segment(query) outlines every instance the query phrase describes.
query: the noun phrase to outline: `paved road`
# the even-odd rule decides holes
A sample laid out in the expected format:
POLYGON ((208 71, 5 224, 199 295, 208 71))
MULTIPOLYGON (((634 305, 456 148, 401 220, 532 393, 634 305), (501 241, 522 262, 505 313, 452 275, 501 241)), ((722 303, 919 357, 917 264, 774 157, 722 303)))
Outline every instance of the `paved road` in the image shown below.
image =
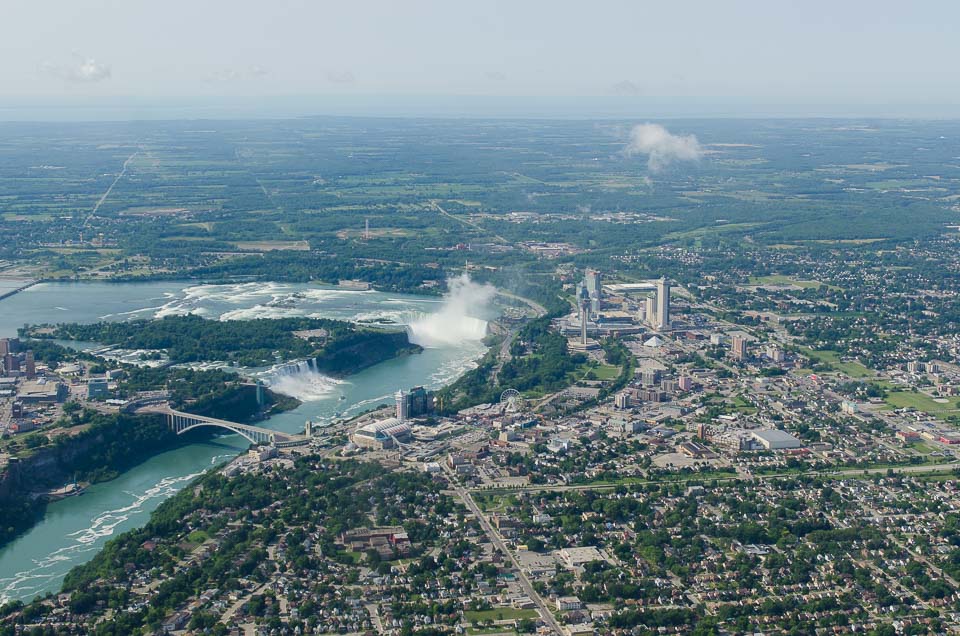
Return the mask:
POLYGON ((86 218, 81 229, 85 229, 88 225, 91 219, 95 216, 99 209, 106 200, 119 180, 125 175, 129 164, 136 156, 139 152, 139 150, 129 156, 123 164, 120 172, 97 202, 91 212, 86 218))
POLYGON ((546 307, 530 299, 501 290, 497 290, 498 295, 520 302, 527 305, 536 312, 538 317, 542 316, 547 313, 546 307))
POLYGON ((487 229, 482 226, 463 217, 454 215, 448 212, 444 209, 434 200, 431 204, 439 213, 453 220, 473 228, 484 234, 492 236, 502 243, 510 244, 510 241, 503 237, 487 229))
POLYGON ((751 479, 759 481, 772 479, 795 478, 800 476, 855 477, 867 474, 886 474, 891 468, 895 474, 912 474, 941 473, 960 468, 960 461, 930 465, 911 465, 891 467, 867 468, 851 468, 831 470, 810 471, 743 476, 739 475, 731 477, 703 476, 692 474, 687 479, 655 479, 633 481, 622 484, 602 483, 598 484, 548 485, 512 487, 471 488, 471 492, 483 493, 510 492, 551 492, 601 490, 612 490, 622 485, 627 487, 648 484, 702 482, 706 480, 721 482, 746 479, 751 479))
MULTIPOLYGON (((510 348, 522 325, 518 325, 508 331, 505 335, 498 354, 498 360, 491 377, 491 385, 497 385, 498 376, 504 365, 512 359, 510 348)), ((500 290, 496 294, 523 303, 530 307, 535 313, 537 317, 544 316, 547 312, 546 308, 540 304, 530 299, 500 290)))
POLYGON ((475 502, 469 492, 460 486, 456 486, 455 491, 471 512, 475 515, 484 531, 495 547, 510 560, 517 572, 519 581, 524 591, 533 601, 537 607, 541 617, 556 634, 563 634, 560 626, 542 598, 532 585, 513 554, 508 548, 502 538, 489 521, 486 516, 475 502))

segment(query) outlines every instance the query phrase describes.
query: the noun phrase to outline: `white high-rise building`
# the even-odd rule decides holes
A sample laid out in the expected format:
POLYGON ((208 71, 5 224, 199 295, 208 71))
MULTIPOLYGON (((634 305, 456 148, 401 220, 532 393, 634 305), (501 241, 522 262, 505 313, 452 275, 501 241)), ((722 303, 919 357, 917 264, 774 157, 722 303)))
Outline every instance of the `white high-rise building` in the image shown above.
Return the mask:
POLYGON ((398 390, 396 394, 396 419, 404 423, 409 416, 408 407, 408 402, 406 398, 406 394, 402 390, 398 390))
POLYGON ((590 302, 590 307, 591 313, 595 316, 599 314, 602 299, 601 274, 598 270, 591 269, 587 269, 585 273, 585 285, 590 302))
POLYGON ((645 298, 644 311, 644 317, 647 324, 651 327, 656 328, 656 303, 655 299, 652 295, 645 298))
POLYGON ((662 278, 657 281, 656 315, 655 326, 659 329, 664 330, 670 328, 670 285, 666 278, 662 278))

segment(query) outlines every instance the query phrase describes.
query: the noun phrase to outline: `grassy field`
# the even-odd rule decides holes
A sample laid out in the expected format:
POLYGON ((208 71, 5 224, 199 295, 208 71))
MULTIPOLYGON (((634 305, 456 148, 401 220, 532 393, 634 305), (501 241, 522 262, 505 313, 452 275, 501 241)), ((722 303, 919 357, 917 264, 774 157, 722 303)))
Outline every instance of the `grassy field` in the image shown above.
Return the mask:
POLYGON ((958 402, 954 401, 946 403, 940 403, 923 393, 915 392, 898 391, 889 393, 885 400, 888 405, 893 408, 904 408, 911 407, 917 410, 930 414, 940 414, 952 412, 958 410, 958 402))
POLYGON ((754 413, 758 410, 754 405, 738 395, 733 398, 732 403, 737 412, 750 414, 754 413))
POLYGON ((839 370, 852 378, 861 378, 874 376, 876 373, 858 362, 841 362, 834 365, 839 369, 839 370))
POLYGON ((842 289, 834 285, 826 284, 816 280, 808 280, 792 278, 785 275, 770 275, 768 276, 753 276, 749 278, 749 285, 790 285, 805 289, 818 288, 823 285, 834 291, 839 291, 842 289))
POLYGON ((468 627, 465 633, 469 636, 485 636, 508 635, 512 635, 517 633, 515 629, 509 628, 492 626, 494 627, 484 627, 478 628, 468 627))
POLYGON ((783 275, 769 275, 771 276, 754 277, 750 277, 749 281, 751 285, 791 285, 803 288, 816 288, 823 284, 818 281, 794 279, 783 275))
POLYGON ((209 535, 205 532, 201 530, 195 530, 188 535, 188 540, 192 543, 198 544, 202 543, 208 539, 209 535))
POLYGON ((939 450, 939 449, 932 445, 924 441, 917 441, 910 444, 909 443, 909 447, 918 453, 924 455, 928 455, 933 452, 939 450))
POLYGON ((621 370, 620 367, 612 365, 601 365, 593 369, 594 373, 599 380, 612 380, 618 377, 621 370))
POLYGON ((736 470, 729 468, 721 467, 694 473, 669 472, 662 475, 658 475, 654 478, 648 478, 637 476, 629 476, 612 480, 600 478, 574 482, 578 486, 608 486, 612 487, 655 483, 674 482, 679 482, 683 483, 692 481, 701 482, 713 479, 728 479, 736 476, 736 470))
POLYGON ((828 350, 814 350, 807 347, 802 348, 803 353, 812 359, 822 363, 829 364, 852 378, 862 378, 874 376, 875 372, 858 362, 852 361, 842 361, 837 352, 828 350))
POLYGON ((365 555, 356 551, 344 551, 342 554, 350 558, 355 565, 363 561, 365 555))
POLYGON ((281 250, 298 251, 306 251, 310 250, 308 241, 284 241, 277 240, 273 241, 242 241, 233 243, 237 248, 242 250, 263 251, 281 250))
POLYGON ((523 619, 527 618, 534 619, 538 616, 537 611, 530 609, 517 609, 509 607, 500 607, 489 610, 477 611, 468 611, 464 612, 464 616, 468 622, 483 622, 487 620, 494 620, 492 621, 523 619))
POLYGON ((509 506, 517 505, 517 498, 513 495, 486 495, 482 494, 476 496, 475 500, 480 507, 486 512, 497 511, 504 511, 509 506))

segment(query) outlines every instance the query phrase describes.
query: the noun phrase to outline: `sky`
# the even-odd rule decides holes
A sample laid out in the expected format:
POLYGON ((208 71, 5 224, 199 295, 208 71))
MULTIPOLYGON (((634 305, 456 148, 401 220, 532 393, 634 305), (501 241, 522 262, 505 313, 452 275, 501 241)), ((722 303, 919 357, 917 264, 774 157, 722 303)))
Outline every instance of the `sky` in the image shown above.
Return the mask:
POLYGON ((0 0, 0 101, 61 104, 76 100, 141 100, 321 97, 349 98, 455 96, 486 98, 519 97, 547 100, 593 98, 701 103, 842 104, 853 105, 960 105, 960 3, 953 0, 763 0, 666 0, 658 2, 607 0, 510 0, 341 0, 337 1, 247 0, 0 0))

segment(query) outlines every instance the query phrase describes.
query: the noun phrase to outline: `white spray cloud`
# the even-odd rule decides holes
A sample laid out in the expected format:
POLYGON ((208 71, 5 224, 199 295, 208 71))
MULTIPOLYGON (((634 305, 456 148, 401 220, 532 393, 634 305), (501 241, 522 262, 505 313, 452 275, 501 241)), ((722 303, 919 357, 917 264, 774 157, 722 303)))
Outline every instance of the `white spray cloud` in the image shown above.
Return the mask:
POLYGON ((474 283, 465 272, 460 276, 448 280, 448 291, 438 312, 425 315, 409 325, 408 330, 410 341, 427 348, 439 348, 457 346, 466 341, 479 341, 485 337, 487 328, 485 316, 489 316, 491 303, 497 291, 492 285, 474 283))
POLYGON ((40 70, 44 73, 69 81, 91 83, 102 81, 111 77, 111 69, 109 65, 99 63, 94 58, 81 56, 75 54, 73 63, 67 64, 59 64, 47 61, 41 64, 40 70))
POLYGON ((331 396, 343 382, 325 375, 316 370, 309 361, 301 361, 276 365, 260 377, 264 378, 272 390, 296 398, 301 401, 306 402, 322 400, 331 396))
POLYGON ((673 163, 685 161, 697 161, 703 156, 703 151, 695 135, 675 135, 671 133, 662 126, 657 124, 645 123, 634 127, 630 133, 630 140, 625 149, 626 155, 643 154, 648 155, 648 166, 651 172, 659 172, 673 163))

